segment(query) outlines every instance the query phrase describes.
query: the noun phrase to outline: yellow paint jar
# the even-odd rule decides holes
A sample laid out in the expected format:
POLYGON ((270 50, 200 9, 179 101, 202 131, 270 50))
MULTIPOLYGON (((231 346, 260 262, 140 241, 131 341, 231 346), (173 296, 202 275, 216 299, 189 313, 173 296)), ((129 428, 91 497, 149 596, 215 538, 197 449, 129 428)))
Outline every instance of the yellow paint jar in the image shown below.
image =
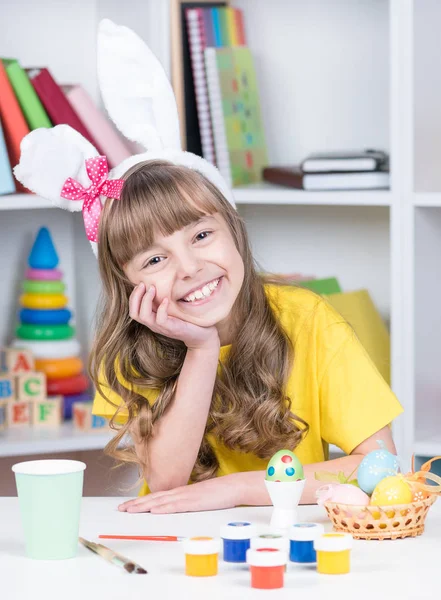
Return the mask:
POLYGON ((350 553, 352 548, 353 540, 351 534, 341 533, 328 533, 320 536, 314 542, 314 548, 317 554, 317 571, 322 574, 345 574, 350 572, 350 553))
POLYGON ((188 576, 200 577, 213 576, 217 575, 218 571, 218 556, 220 549, 220 540, 209 537, 194 537, 183 540, 183 547, 185 555, 185 571, 188 576))

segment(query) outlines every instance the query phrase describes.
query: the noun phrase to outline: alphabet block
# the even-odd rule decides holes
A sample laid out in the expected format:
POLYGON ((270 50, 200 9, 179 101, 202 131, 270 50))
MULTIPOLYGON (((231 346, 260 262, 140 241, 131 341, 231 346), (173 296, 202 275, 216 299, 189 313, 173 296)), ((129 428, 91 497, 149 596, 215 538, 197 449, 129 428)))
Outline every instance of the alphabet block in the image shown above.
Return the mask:
POLYGON ((7 428, 7 411, 8 401, 6 400, 0 400, 0 431, 1 431, 7 428))
POLYGON ((16 396, 16 382, 14 377, 4 375, 0 377, 0 400, 15 400, 16 396))
POLYGON ((32 408, 31 403, 24 401, 9 400, 7 404, 7 419, 8 427, 12 428, 23 427, 27 427, 31 425, 32 417, 32 408))
POLYGON ((32 353, 28 350, 11 348, 2 348, 0 351, 0 372, 7 372, 14 375, 31 371, 33 371, 35 367, 32 353))
POLYGON ((32 425, 39 427, 58 427, 62 421, 62 414, 63 396, 54 396, 43 400, 37 400, 33 402, 32 421, 32 425))
POLYGON ((92 414, 92 410, 93 402, 74 402, 72 406, 72 410, 74 426, 75 429, 79 429, 85 431, 105 431, 108 427, 108 423, 105 418, 92 414))
POLYGON ((17 376, 17 390, 16 397, 18 401, 27 401, 44 400, 46 397, 46 377, 45 373, 39 372, 31 372, 27 373, 23 373, 17 376))

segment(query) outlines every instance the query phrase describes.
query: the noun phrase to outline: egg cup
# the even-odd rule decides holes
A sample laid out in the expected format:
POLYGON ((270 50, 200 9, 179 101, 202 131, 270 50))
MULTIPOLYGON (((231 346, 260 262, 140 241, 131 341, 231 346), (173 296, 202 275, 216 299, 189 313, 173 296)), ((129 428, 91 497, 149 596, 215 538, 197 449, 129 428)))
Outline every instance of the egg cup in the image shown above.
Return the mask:
POLYGON ((326 502, 324 506, 333 525, 335 531, 350 533, 354 539, 377 540, 395 539, 420 536, 424 531, 424 525, 427 514, 431 506, 437 499, 437 495, 432 495, 425 499, 407 504, 380 506, 371 505, 365 506, 360 506, 338 503, 326 502))
POLYGON ((284 530, 299 521, 298 518, 297 508, 307 480, 303 479, 298 481, 286 482, 272 481, 264 480, 274 508, 271 519, 270 526, 277 530, 284 530))

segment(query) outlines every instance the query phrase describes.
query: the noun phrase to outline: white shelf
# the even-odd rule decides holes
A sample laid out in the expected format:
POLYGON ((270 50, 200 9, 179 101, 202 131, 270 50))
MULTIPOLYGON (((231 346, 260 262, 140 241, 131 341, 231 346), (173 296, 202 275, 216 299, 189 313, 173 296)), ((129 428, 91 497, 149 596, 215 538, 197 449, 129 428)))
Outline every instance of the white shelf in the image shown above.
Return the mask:
POLYGON ((414 196, 414 206, 419 207, 441 207, 441 193, 437 192, 429 193, 416 193, 414 196))
POLYGON ((390 206, 392 195, 391 191, 377 191, 373 190, 365 191, 354 190, 342 191, 307 191, 294 189, 264 182, 243 187, 238 187, 233 189, 234 196, 237 204, 293 205, 323 205, 346 206, 390 206))
POLYGON ((51 208, 55 207, 50 200, 32 194, 16 193, 17 194, 12 194, 0 196, 0 210, 17 210, 30 209, 51 208))
MULTIPOLYGON (((313 192, 288 188, 264 182, 247 186, 234 188, 233 192, 237 204, 280 205, 319 205, 352 206, 390 206, 392 195, 390 191, 327 191, 313 192)), ((51 201, 32 194, 12 194, 0 196, 0 210, 15 210, 49 208, 55 208, 51 201)), ((441 193, 438 199, 441 207, 441 193)))
POLYGON ((415 455, 419 456, 428 457, 441 456, 441 430, 440 432, 429 437, 419 438, 418 433, 414 445, 414 451, 415 455))
POLYGON ((46 429, 33 427, 10 429, 0 432, 0 457, 13 456, 43 454, 48 453, 52 454, 57 453, 74 451, 97 450, 103 449, 106 444, 113 436, 114 432, 110 430, 103 432, 85 432, 74 430, 72 422, 65 422, 59 427, 51 429, 46 429))

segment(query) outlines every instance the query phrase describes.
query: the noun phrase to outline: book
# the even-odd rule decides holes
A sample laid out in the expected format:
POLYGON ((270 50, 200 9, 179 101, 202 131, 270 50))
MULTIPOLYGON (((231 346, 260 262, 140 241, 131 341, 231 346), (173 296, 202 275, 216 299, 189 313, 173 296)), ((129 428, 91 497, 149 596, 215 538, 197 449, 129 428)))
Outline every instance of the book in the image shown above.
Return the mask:
POLYGON ((47 68, 28 68, 26 72, 45 109, 54 125, 59 125, 64 124, 68 125, 77 131, 91 143, 102 153, 97 144, 72 107, 61 88, 56 82, 47 68))
POLYGON ((336 294, 342 292, 340 285, 338 281, 334 276, 329 278, 319 279, 315 279, 303 281, 299 281, 298 284, 300 286, 308 289, 316 293, 321 295, 336 294))
POLYGON ((257 83, 252 55, 248 47, 243 46, 221 48, 205 48, 205 61, 209 94, 210 109, 213 127, 217 166, 228 183, 235 186, 256 182, 262 180, 262 170, 267 164, 267 152, 261 113, 257 83))
POLYGON ((388 170, 360 172, 332 173, 324 173, 308 174, 304 173, 298 165, 297 167, 268 167, 263 169, 263 178, 272 183, 297 189, 303 189, 308 191, 327 190, 349 190, 388 189, 390 185, 390 179, 388 170))
POLYGON ((84 88, 80 85, 61 85, 62 89, 73 108, 98 145, 102 152, 107 158, 110 168, 113 168, 131 155, 130 151, 105 115, 100 111, 84 88))
POLYGON ((42 104, 25 71, 16 59, 2 59, 5 70, 14 92, 30 130, 44 127, 51 128, 52 124, 42 104))
POLYGON ((388 165, 388 155, 382 151, 370 149, 356 151, 342 152, 337 151, 333 152, 313 153, 306 157, 300 165, 304 173, 328 172, 367 171, 375 171, 384 168, 388 165))
MULTIPOLYGON (((29 133, 29 129, 11 85, 2 61, 0 59, 0 119, 2 123, 4 136, 9 157, 10 166, 13 167, 19 163, 20 155, 20 144, 23 137, 29 133)), ((16 185, 17 191, 24 192, 28 192, 17 180, 16 185)))
MULTIPOLYGON (((204 50, 207 45, 207 35, 206 22, 204 19, 204 14, 209 15, 210 13, 200 8, 194 8, 185 10, 187 25, 187 34, 189 45, 194 90, 196 103, 198 124, 202 152, 202 156, 212 164, 216 164, 215 150, 208 96, 208 90, 204 64, 204 50)), ((191 132, 188 126, 186 131, 191 132)))
MULTIPOLYGON (((200 83, 202 91, 204 83, 201 77, 205 79, 205 74, 201 74, 200 65, 192 57, 186 12, 189 8, 201 8, 210 16, 210 42, 216 44, 216 36, 220 36, 219 23, 216 31, 211 10, 226 6, 226 1, 218 1, 202 0, 198 2, 180 2, 179 25, 175 36, 172 40, 175 55, 173 59, 174 64, 172 72, 174 89, 179 113, 184 147, 188 151, 200 156, 205 156, 202 144, 202 134, 200 128, 198 100, 196 88, 200 83), (195 72, 197 76, 197 82, 194 77, 195 72)), ((202 99, 199 103, 203 112, 203 129, 205 126, 206 112, 201 106, 202 99)), ((205 128, 203 134, 205 138, 207 133, 205 128)), ((205 19, 203 25, 205 31, 205 19)))
POLYGON ((0 195, 10 194, 15 192, 15 185, 10 162, 2 127, 1 122, 0 123, 0 195))

